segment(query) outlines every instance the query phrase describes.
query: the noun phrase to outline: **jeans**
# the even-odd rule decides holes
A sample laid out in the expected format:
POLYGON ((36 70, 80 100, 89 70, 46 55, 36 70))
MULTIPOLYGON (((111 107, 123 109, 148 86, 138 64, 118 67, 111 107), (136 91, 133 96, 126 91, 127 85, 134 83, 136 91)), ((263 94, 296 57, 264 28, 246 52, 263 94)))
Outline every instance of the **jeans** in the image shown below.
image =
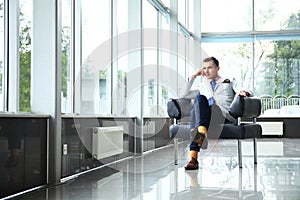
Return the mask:
MULTIPOLYGON (((204 95, 198 94, 195 100, 194 106, 190 113, 190 123, 191 129, 196 128, 200 126, 202 126, 206 127, 209 132, 211 132, 216 135, 214 137, 218 138, 220 135, 223 127, 218 125, 223 124, 228 121, 222 114, 220 108, 216 105, 209 106, 207 98, 204 95)), ((190 150, 193 150, 200 151, 200 148, 196 142, 191 142, 190 146, 190 150)))
MULTIPOLYGON (((208 129, 209 127, 211 115, 211 106, 209 106, 207 98, 204 95, 198 94, 195 100, 194 106, 190 113, 190 123, 191 129, 197 128, 199 126, 204 126, 208 129)), ((200 151, 200 148, 196 142, 191 142, 190 146, 190 150, 193 150, 200 151)))

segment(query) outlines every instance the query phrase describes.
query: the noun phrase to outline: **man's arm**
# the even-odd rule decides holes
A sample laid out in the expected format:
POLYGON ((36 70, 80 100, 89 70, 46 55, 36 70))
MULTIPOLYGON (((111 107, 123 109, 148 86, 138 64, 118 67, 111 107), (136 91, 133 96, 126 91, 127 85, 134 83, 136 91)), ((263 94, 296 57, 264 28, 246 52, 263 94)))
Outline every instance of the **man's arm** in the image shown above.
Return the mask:
POLYGON ((253 96, 253 92, 250 90, 239 87, 241 86, 234 80, 233 79, 232 84, 233 90, 240 96, 249 96, 247 97, 253 96))

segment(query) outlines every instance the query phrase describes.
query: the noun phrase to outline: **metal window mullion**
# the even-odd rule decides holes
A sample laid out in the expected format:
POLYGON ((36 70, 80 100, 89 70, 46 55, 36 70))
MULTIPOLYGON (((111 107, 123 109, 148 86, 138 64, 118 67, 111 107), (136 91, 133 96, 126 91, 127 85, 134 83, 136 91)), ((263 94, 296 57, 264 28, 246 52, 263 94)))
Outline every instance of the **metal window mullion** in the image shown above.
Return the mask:
POLYGON ((4 10, 5 8, 5 28, 4 35, 5 33, 4 40, 5 44, 4 59, 5 64, 4 65, 4 75, 5 73, 4 80, 5 87, 4 96, 4 101, 5 111, 16 112, 20 111, 19 110, 19 56, 19 5, 18 1, 4 1, 5 5, 4 10))
POLYGON ((157 105, 161 105, 160 102, 160 93, 161 95, 160 88, 161 84, 159 84, 160 82, 160 76, 159 70, 161 65, 160 60, 160 52, 159 48, 161 43, 160 40, 160 34, 161 20, 161 16, 159 12, 157 12, 157 26, 158 26, 156 34, 157 34, 157 49, 156 47, 157 58, 156 63, 157 61, 157 71, 156 69, 157 77, 157 84, 156 82, 157 88, 157 95, 156 111, 156 115, 160 115, 159 110, 159 106, 157 105))
POLYGON ((70 82, 72 85, 70 86, 70 90, 72 90, 68 93, 72 95, 68 98, 72 98, 69 100, 71 103, 71 108, 70 112, 73 113, 75 112, 75 87, 75 71, 76 67, 75 65, 76 61, 75 57, 76 53, 75 49, 76 45, 76 41, 75 37, 76 29, 75 22, 76 20, 75 15, 77 14, 76 9, 76 0, 72 0, 71 3, 71 44, 70 49, 71 55, 70 53, 71 58, 70 69, 70 82))
POLYGON ((74 14, 72 18, 74 21, 72 22, 73 28, 73 45, 74 43, 73 50, 73 72, 73 102, 73 112, 76 113, 81 113, 81 106, 82 94, 81 90, 82 86, 81 81, 81 73, 82 53, 81 51, 82 47, 82 25, 81 0, 77 1, 78 0, 74 0, 74 4, 73 9, 74 14))
POLYGON ((8 14, 9 4, 8 6, 9 1, 4 1, 4 41, 4 64, 2 73, 2 89, 3 97, 2 99, 3 103, 3 107, 1 108, 3 111, 7 111, 8 109, 7 89, 8 87, 8 69, 9 61, 8 63, 9 57, 8 51, 9 47, 9 29, 8 31, 9 23, 8 25, 9 19, 8 14))

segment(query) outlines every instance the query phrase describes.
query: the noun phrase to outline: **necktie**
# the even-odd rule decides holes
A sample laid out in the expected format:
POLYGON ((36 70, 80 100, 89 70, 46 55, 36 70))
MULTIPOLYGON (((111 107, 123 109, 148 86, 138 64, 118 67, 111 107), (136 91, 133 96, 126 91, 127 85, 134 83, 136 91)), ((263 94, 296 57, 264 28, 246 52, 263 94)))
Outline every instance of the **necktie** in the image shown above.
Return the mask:
MULTIPOLYGON (((212 97, 208 100, 209 106, 210 106, 214 104, 214 98, 212 97)), ((211 81, 211 85, 213 92, 215 89, 216 83, 213 79, 213 81, 211 81)))
POLYGON ((211 80, 211 85, 213 92, 215 89, 216 83, 217 82, 213 80, 212 82, 211 80))

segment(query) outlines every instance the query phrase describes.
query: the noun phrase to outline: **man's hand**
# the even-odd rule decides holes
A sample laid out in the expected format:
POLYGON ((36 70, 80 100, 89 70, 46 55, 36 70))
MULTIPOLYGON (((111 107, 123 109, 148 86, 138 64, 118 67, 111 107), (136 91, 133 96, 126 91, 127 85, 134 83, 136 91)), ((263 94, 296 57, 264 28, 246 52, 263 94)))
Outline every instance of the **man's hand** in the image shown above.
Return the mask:
POLYGON ((250 96, 250 93, 244 90, 243 90, 239 92, 239 96, 245 96, 243 97, 247 96, 250 96))
POLYGON ((191 76, 190 79, 193 80, 197 77, 195 74, 191 76))
POLYGON ((203 76, 206 74, 203 72, 203 68, 199 68, 199 70, 194 74, 190 77, 193 81, 196 77, 202 75, 203 76))

